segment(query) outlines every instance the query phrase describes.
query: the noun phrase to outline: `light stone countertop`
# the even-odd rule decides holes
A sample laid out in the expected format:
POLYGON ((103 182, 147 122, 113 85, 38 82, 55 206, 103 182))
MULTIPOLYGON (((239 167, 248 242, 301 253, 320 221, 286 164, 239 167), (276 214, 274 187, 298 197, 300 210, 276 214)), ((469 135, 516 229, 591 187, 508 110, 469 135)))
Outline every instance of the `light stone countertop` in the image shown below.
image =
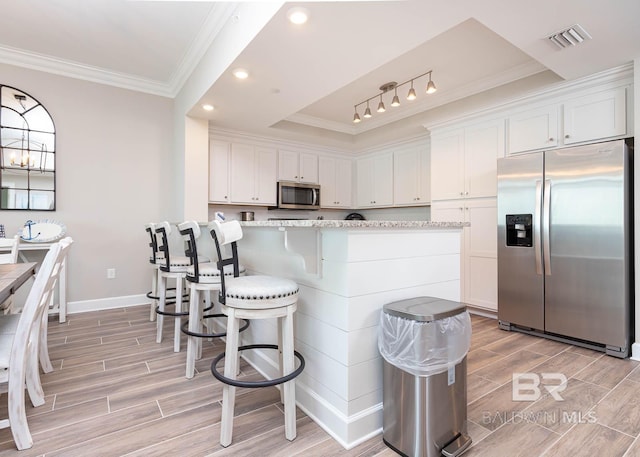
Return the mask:
POLYGON ((240 221, 240 225, 244 227, 281 227, 304 228, 388 228, 443 229, 459 229, 471 225, 467 222, 442 222, 420 221, 394 221, 372 220, 365 221, 355 220, 274 220, 272 221, 240 221))

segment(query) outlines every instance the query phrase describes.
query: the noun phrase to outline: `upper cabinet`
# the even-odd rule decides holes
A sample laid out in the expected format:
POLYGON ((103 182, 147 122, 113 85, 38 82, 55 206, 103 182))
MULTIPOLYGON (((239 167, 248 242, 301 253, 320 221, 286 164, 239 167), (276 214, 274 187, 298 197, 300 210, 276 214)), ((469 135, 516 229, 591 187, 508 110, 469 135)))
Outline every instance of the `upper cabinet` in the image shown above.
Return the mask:
POLYGON ((552 148, 558 146, 558 113, 560 109, 559 105, 555 104, 530 110, 510 116, 508 120, 509 153, 521 152, 552 148))
POLYGON ((491 197, 496 195, 496 159, 504 156, 504 122, 501 118, 443 132, 433 132, 431 140, 431 200, 444 200, 464 198, 491 197))
POLYGON ((393 205, 393 153, 389 152, 356 160, 357 180, 357 199, 358 207, 381 207, 393 205))
POLYGON ((349 159, 341 159, 330 157, 319 157, 318 161, 319 169, 319 183, 321 187, 321 207, 326 208, 350 208, 352 204, 352 200, 351 196, 352 190, 352 161, 349 159))
POLYGON ((230 142, 211 140, 209 147, 209 201, 219 203, 229 203, 229 166, 230 142))
POLYGON ((564 103, 564 130, 563 143, 567 145, 577 143, 625 135, 627 131, 626 126, 626 93, 625 88, 617 88, 617 89, 600 92, 569 100, 564 103))
POLYGON ((280 149, 278 155, 278 180, 287 181, 318 184, 318 156, 315 154, 298 152, 294 151, 280 149))
POLYGON ((231 147, 230 174, 230 203, 239 204, 262 205, 272 206, 276 204, 277 158, 275 148, 259 147, 247 144, 233 143, 231 147))
POLYGON ((626 87, 619 87, 568 99, 562 103, 558 103, 527 110, 508 117, 508 154, 518 153, 567 146, 578 143, 594 142, 616 137, 623 137, 627 134, 626 101, 626 87))
POLYGON ((424 144, 414 145, 407 148, 394 151, 393 158, 394 182, 393 199, 394 205, 410 206, 427 205, 430 203, 430 162, 428 146, 424 144))

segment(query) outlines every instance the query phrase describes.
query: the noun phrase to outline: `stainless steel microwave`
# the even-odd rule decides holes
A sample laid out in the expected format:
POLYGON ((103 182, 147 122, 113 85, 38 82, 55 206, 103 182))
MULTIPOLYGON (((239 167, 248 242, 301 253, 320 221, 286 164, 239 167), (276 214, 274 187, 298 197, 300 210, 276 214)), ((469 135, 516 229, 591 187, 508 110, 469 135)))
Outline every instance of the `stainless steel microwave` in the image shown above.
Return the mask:
POLYGON ((277 208, 282 209, 292 209, 315 210, 320 209, 320 186, 316 184, 309 184, 284 181, 278 182, 278 204, 277 208))

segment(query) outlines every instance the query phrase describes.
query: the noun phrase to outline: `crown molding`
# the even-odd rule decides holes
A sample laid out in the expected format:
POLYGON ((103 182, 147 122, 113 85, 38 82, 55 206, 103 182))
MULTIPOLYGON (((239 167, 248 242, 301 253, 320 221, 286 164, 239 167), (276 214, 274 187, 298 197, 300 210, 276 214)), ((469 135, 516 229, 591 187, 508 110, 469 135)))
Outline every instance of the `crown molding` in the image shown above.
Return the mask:
POLYGON ((428 125, 422 125, 429 130, 441 129, 453 126, 457 126, 462 122, 473 122, 477 119, 503 115, 507 112, 525 107, 529 109, 555 102, 568 94, 577 95, 609 84, 613 86, 628 85, 633 84, 634 65, 632 61, 620 66, 612 68, 574 80, 562 81, 541 89, 536 89, 498 104, 485 108, 459 114, 428 125))
POLYGON ((170 79, 168 85, 170 89, 171 97, 175 98, 189 77, 193 72, 213 42, 229 19, 233 16, 238 8, 236 2, 216 2, 205 20, 203 25, 189 47, 188 50, 170 79))
POLYGON ((107 70, 97 67, 86 65, 76 62, 60 59, 45 55, 26 51, 6 46, 0 46, 0 62, 7 64, 67 77, 99 83, 165 97, 171 97, 171 93, 167 84, 150 79, 137 77, 131 75, 107 70))
POLYGON ((68 60, 60 59, 51 56, 0 45, 0 62, 11 65, 63 76, 150 94, 170 98, 175 97, 237 7, 235 2, 216 2, 204 22, 198 33, 189 45, 185 55, 168 81, 161 81, 113 71, 68 60))

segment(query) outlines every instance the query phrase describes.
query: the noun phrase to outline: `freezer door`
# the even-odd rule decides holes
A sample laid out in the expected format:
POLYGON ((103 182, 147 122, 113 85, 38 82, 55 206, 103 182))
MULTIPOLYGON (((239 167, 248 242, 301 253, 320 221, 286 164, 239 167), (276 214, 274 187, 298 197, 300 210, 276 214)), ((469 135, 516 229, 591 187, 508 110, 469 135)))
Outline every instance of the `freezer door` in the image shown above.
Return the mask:
POLYGON ((539 330, 544 330, 544 288, 540 237, 543 179, 543 153, 535 153, 515 156, 498 160, 498 195, 497 199, 498 215, 498 317, 501 322, 539 330), (527 232, 527 222, 530 222, 531 233, 527 232))
POLYGON ((629 207, 627 184, 628 164, 626 147, 624 140, 545 152, 545 184, 549 191, 549 244, 545 246, 550 253, 549 268, 545 272, 545 331, 626 349, 629 341, 629 236, 627 216, 629 207))

